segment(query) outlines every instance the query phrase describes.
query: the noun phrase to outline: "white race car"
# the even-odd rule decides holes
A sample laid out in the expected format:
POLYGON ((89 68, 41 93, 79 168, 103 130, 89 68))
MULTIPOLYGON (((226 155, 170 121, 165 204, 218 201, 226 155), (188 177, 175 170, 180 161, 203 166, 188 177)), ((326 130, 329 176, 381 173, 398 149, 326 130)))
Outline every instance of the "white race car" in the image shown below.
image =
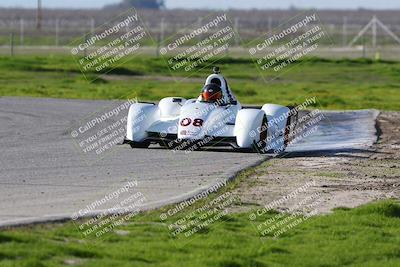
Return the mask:
POLYGON ((195 149, 206 146, 230 146, 236 149, 243 149, 256 151, 263 153, 270 151, 281 152, 285 150, 296 115, 292 108, 274 104, 265 104, 261 107, 243 107, 235 98, 225 78, 221 75, 218 67, 214 67, 213 74, 209 75, 206 80, 200 96, 196 99, 187 99, 180 97, 169 97, 161 99, 158 104, 143 102, 134 103, 130 106, 127 121, 127 130, 124 142, 129 144, 134 148, 147 148, 151 143, 175 149, 195 149))

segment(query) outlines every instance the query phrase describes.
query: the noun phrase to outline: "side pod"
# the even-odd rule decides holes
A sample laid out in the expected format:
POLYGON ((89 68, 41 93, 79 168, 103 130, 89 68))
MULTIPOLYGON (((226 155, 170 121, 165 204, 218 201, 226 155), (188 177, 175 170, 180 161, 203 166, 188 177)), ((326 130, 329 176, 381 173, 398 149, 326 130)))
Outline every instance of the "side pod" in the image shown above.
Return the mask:
POLYGON ((147 137, 147 133, 146 131, 150 126, 152 124, 160 118, 160 112, 158 106, 153 104, 143 103, 135 103, 130 106, 128 115, 127 120, 127 126, 126 139, 131 141, 140 142, 144 141, 147 137))
POLYGON ((241 109, 237 114, 235 123, 234 134, 236 138, 237 145, 241 148, 252 148, 254 143, 260 141, 260 129, 265 113, 263 110, 255 109, 241 109))

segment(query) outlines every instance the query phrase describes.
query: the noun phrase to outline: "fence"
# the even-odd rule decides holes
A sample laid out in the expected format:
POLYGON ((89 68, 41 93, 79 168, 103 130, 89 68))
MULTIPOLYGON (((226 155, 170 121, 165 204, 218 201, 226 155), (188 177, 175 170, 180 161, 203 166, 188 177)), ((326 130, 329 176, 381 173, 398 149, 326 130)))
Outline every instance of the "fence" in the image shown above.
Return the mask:
MULTIPOLYGON (((91 11, 45 10, 40 30, 36 29, 37 23, 34 10, 24 10, 14 9, 9 12, 0 9, 0 46, 10 46, 10 54, 15 53, 14 47, 41 46, 63 47, 68 45, 73 41, 79 38, 84 39, 88 33, 93 33, 97 27, 103 25, 111 18, 118 15, 120 11, 109 12, 105 11, 91 11)), ((354 14, 336 11, 318 11, 326 32, 330 35, 335 47, 346 47, 370 20, 376 14, 396 37, 400 35, 400 19, 399 12, 377 11, 358 11, 354 14)), ((281 11, 229 11, 229 16, 235 29, 239 33, 240 39, 236 37, 232 46, 244 46, 250 41, 272 30, 284 21, 300 12, 295 10, 281 11)), ((209 11, 165 11, 141 10, 139 14, 146 25, 150 34, 156 42, 148 42, 148 46, 154 46, 183 29, 193 27, 202 23, 201 18, 210 13, 209 11)), ((368 47, 399 46, 398 42, 384 31, 371 29, 365 32, 354 45, 368 47)))

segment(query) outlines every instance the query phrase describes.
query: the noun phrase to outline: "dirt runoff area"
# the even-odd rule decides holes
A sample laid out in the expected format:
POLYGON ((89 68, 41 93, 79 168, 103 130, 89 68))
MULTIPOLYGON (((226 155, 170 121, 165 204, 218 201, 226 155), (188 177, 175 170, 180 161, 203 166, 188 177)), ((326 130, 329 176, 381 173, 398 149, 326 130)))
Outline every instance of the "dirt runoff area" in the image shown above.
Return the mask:
POLYGON ((282 211, 311 212, 318 214, 329 213, 333 208, 342 207, 355 207, 376 200, 392 198, 400 199, 400 112, 381 112, 377 119, 377 128, 378 140, 371 148, 366 150, 298 153, 290 154, 283 158, 272 158, 256 168, 254 174, 241 180, 239 186, 231 193, 240 198, 242 205, 237 208, 242 211, 255 205, 282 211))

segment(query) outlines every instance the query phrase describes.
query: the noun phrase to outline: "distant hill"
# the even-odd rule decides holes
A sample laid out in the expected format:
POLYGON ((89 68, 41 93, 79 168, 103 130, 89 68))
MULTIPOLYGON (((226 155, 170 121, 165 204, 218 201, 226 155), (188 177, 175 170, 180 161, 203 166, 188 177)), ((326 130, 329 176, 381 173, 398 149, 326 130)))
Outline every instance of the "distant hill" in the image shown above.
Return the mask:
POLYGON ((123 0, 123 1, 117 4, 113 4, 104 6, 104 9, 122 9, 134 7, 136 8, 153 9, 160 9, 165 7, 164 0, 123 0))

